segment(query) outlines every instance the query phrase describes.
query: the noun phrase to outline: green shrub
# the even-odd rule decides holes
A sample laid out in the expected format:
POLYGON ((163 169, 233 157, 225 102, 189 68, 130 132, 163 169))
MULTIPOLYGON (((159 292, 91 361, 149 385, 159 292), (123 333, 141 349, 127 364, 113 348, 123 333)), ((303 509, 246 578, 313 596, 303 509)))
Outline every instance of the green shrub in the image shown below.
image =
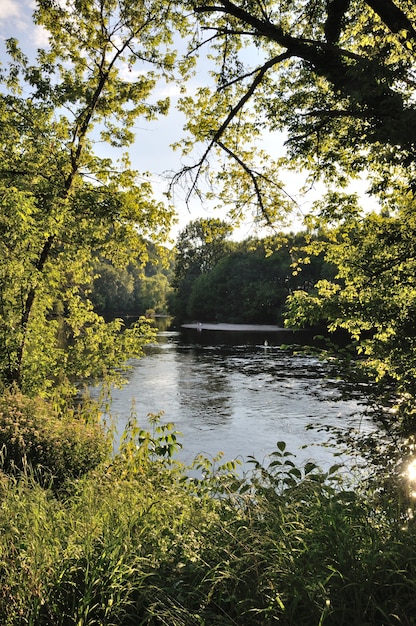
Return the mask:
POLYGON ((4 626, 133 626, 274 626, 348 626, 352 624, 384 626, 416 626, 416 525, 411 514, 379 493, 349 480, 337 465, 324 472, 311 462, 298 467, 283 442, 279 442, 268 466, 251 459, 254 470, 246 479, 240 479, 224 464, 218 467, 217 460, 198 458, 191 469, 169 458, 174 433, 169 425, 161 425, 153 415, 151 432, 147 433, 131 420, 117 456, 75 482, 72 488, 58 494, 33 482, 31 475, 3 480, 0 498, 0 624, 4 626), (202 470, 202 478, 189 478, 189 470, 202 470))
POLYGON ((88 423, 85 418, 68 411, 63 416, 58 416, 48 403, 39 398, 29 398, 18 392, 6 392, 0 399, 0 449, 1 469, 7 474, 26 471, 29 467, 40 480, 53 480, 54 485, 59 485, 67 479, 77 478, 94 468, 108 456, 109 444, 103 431, 99 424, 88 423))

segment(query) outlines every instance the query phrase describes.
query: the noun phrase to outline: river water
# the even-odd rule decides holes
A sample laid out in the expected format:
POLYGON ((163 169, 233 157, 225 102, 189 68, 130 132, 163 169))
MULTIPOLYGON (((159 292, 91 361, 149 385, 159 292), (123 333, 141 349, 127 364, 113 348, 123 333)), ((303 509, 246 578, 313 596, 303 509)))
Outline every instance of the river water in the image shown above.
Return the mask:
POLYGON ((235 333, 187 333, 166 331, 158 333, 158 344, 147 348, 147 356, 132 363, 128 385, 112 393, 112 411, 119 434, 130 417, 133 406, 141 426, 148 428, 147 415, 164 411, 161 423, 174 422, 177 430, 182 433, 179 439, 184 446, 177 456, 189 464, 197 454, 203 453, 211 458, 221 451, 225 460, 239 458, 245 468, 247 457, 253 456, 262 463, 275 448, 278 441, 284 440, 299 464, 311 459, 325 468, 334 462, 333 452, 321 445, 328 439, 327 428, 353 428, 365 432, 374 429, 374 425, 364 412, 363 398, 359 391, 352 392, 348 399, 343 398, 343 383, 332 376, 330 366, 315 356, 281 346, 281 338, 270 336, 265 340, 259 333, 251 336, 235 333))

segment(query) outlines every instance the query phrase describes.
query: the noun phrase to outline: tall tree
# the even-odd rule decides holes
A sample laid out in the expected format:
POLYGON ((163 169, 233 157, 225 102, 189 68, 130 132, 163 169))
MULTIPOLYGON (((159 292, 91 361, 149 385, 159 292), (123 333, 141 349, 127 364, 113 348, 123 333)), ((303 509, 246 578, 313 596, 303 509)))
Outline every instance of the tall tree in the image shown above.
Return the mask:
POLYGON ((173 285, 175 292, 171 300, 171 309, 177 320, 182 321, 187 319, 190 313, 188 309, 189 299, 193 284, 197 277, 212 270, 218 262, 222 258, 230 251, 231 244, 228 239, 232 232, 232 228, 230 224, 217 218, 206 218, 192 221, 179 233, 176 245, 176 255, 173 285))
POLYGON ((229 243, 227 240, 232 232, 232 227, 227 223, 217 218, 196 219, 189 223, 179 234, 176 245, 176 250, 175 281, 181 280, 189 271, 194 271, 199 274, 212 270, 215 265, 226 253, 229 249, 229 243))
POLYGON ((104 142, 125 151, 134 138, 134 123, 141 116, 150 119, 167 112, 169 101, 154 99, 153 94, 158 76, 174 78, 174 55, 170 48, 172 36, 165 22, 176 19, 169 3, 143 0, 69 0, 63 3, 52 0, 38 0, 34 20, 49 33, 49 47, 38 51, 36 63, 29 63, 13 38, 6 43, 11 62, 0 74, 0 141, 2 149, 0 172, 1 231, 0 280, 0 377, 5 384, 13 382, 27 392, 46 393, 51 386, 68 381, 99 376, 119 365, 127 356, 138 353, 150 330, 142 325, 120 334, 120 320, 107 324, 94 313, 87 296, 92 277, 92 260, 95 253, 120 264, 126 263, 132 251, 146 260, 145 238, 157 242, 165 239, 173 211, 153 199, 150 186, 132 168, 125 153, 117 164, 107 157, 98 156, 94 144, 104 142))

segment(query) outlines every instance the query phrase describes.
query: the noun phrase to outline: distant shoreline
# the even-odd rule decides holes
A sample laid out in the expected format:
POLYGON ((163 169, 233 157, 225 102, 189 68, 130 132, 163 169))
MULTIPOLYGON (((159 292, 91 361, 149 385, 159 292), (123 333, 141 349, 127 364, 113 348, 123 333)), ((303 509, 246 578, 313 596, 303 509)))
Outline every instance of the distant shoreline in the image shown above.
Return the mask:
POLYGON ((182 324, 180 328, 191 329, 199 331, 207 330, 220 331, 245 332, 294 332, 289 329, 274 325, 243 324, 217 323, 205 323, 202 322, 198 323, 194 323, 182 324))

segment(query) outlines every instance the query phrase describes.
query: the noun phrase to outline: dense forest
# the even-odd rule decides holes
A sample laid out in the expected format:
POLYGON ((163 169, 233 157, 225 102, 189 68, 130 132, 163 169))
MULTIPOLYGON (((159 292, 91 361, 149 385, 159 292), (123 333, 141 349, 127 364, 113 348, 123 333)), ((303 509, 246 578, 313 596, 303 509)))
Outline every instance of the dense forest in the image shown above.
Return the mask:
POLYGON ((268 324, 284 325, 286 298, 296 289, 310 290, 319 279, 332 277, 335 269, 323 260, 323 256, 316 256, 305 265, 298 262, 305 257, 301 251, 306 241, 303 235, 282 234, 271 242, 265 239, 249 239, 242 242, 232 241, 228 238, 232 229, 219 219, 192 221, 178 237, 173 280, 173 290, 170 296, 170 311, 178 322, 194 320, 213 322, 268 324))
POLYGON ((1 38, 0 115, 0 623, 9 626, 77 625, 268 626, 272 624, 414 626, 416 611, 415 441, 416 435, 416 64, 416 5, 413 0, 178 0, 37 0, 33 3, 7 0, 0 29, 16 29, 1 38), (116 450, 111 422, 111 388, 126 383, 125 372, 157 335, 150 315, 169 312, 180 322, 189 319, 284 323, 293 328, 323 325, 329 334, 342 330, 350 340, 342 350, 330 346, 319 356, 332 362, 335 374, 363 384, 377 429, 375 436, 352 433, 337 444, 360 458, 352 469, 334 465, 325 471, 311 463, 298 466, 282 440, 268 461, 250 460, 251 471, 241 476, 236 461, 200 456, 188 467, 175 459, 181 435, 159 415, 149 415, 149 425, 137 424, 134 411, 116 450), (134 150, 146 150, 141 123, 157 123, 174 108, 183 121, 174 147, 180 157, 163 196, 153 193, 151 175, 133 166, 134 150), (194 220, 180 233, 173 251, 168 244, 180 197, 190 211, 195 201, 218 211, 219 219, 194 220), (249 218, 262 236, 238 243, 231 240, 231 231, 249 218), (286 184, 293 174, 303 179, 294 194, 286 184), (294 214, 301 223, 298 234, 290 229, 294 214), (99 398, 89 397, 94 383, 103 391, 99 398))
POLYGON ((143 268, 131 262, 126 267, 118 268, 108 262, 97 262, 94 268, 96 273, 90 296, 95 310, 107 318, 163 315, 172 316, 175 325, 194 320, 214 322, 269 324, 284 325, 286 302, 288 295, 298 289, 310 291, 318 280, 333 277, 335 270, 321 255, 312 257, 306 264, 302 250, 305 245, 305 235, 282 234, 272 243, 266 239, 250 239, 240 242, 229 240, 233 229, 221 220, 212 218, 192 221, 179 235, 176 248, 163 250, 163 258, 152 257, 143 268))
POLYGON ((174 253, 166 247, 158 251, 149 245, 149 259, 143 267, 139 259, 134 259, 134 255, 124 267, 118 267, 109 261, 103 260, 97 260, 93 266, 94 276, 90 297, 95 310, 107 319, 131 317, 137 318, 141 316, 168 315, 168 300, 171 289, 173 271, 174 253))

